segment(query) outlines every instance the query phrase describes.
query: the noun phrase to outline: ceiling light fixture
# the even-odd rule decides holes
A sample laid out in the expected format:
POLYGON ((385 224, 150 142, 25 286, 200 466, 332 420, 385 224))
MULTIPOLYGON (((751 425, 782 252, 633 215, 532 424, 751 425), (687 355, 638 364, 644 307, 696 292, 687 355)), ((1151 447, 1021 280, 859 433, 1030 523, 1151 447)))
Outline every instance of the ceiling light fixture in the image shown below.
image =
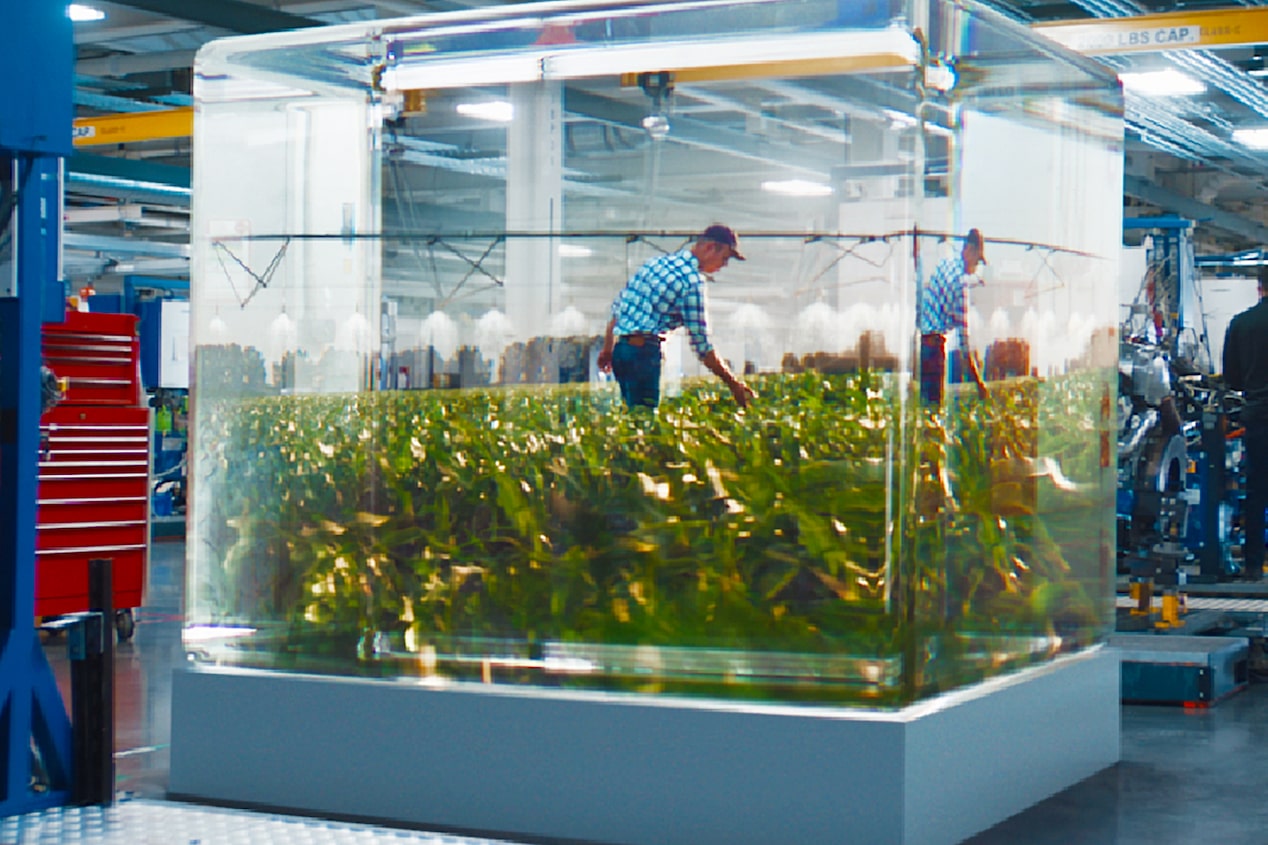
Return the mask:
POLYGON ((1123 73, 1118 76, 1126 90, 1146 96, 1190 96, 1200 94, 1206 90, 1206 86, 1201 82, 1176 70, 1169 69, 1165 70, 1131 73, 1123 73))
POLYGON ((560 257, 567 258, 583 258, 593 256, 593 250, 587 246, 571 244, 560 244, 558 248, 558 253, 560 257))
POLYGON ((510 102, 498 100, 475 103, 461 103, 456 106, 456 111, 465 116, 497 122, 510 122, 513 118, 513 107, 510 102))
POLYGON ((1258 150, 1268 150, 1268 127, 1260 127, 1258 128, 1246 128, 1233 130, 1232 137, 1233 141, 1249 149, 1258 150))
POLYGON ((798 179, 782 180, 765 181, 761 183, 761 188, 766 191, 786 196, 801 197, 827 196, 833 193, 832 187, 826 184, 798 179))
POLYGON ((68 15, 73 22, 87 22, 103 20, 106 16, 104 11, 91 6, 75 3, 68 5, 68 15))

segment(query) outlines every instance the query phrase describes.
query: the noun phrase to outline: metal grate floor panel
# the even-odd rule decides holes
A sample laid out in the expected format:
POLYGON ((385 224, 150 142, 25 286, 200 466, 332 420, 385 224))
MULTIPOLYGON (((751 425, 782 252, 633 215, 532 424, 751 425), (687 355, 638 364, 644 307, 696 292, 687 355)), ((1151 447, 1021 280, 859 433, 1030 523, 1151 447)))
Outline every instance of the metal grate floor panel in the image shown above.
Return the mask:
POLYGON ((123 801, 109 807, 64 807, 0 819, 0 845, 390 845, 505 845, 505 840, 488 840, 336 822, 317 819, 197 806, 155 800, 137 799, 123 801))

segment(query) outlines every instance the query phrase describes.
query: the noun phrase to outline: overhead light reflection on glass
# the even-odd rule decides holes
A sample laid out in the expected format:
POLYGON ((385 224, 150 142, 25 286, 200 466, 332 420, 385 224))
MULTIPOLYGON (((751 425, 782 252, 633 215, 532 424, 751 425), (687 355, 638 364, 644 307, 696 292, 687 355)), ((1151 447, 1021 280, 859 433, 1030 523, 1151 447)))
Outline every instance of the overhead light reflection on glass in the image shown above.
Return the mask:
POLYGON ((1258 128, 1247 128, 1234 130, 1232 134, 1233 141, 1250 149, 1259 150, 1268 150, 1268 127, 1260 127, 1258 128))
POLYGON ((1203 93, 1207 88, 1202 82, 1175 70, 1168 69, 1157 71, 1123 73, 1118 76, 1125 90, 1146 96, 1190 96, 1203 93))
POLYGON ((198 625, 185 628, 183 634, 184 642, 203 642, 221 639, 246 637, 255 633, 256 629, 251 627, 198 625))
POLYGON ((790 180, 775 180, 761 182, 761 188, 765 191, 787 196, 805 197, 824 196, 830 195, 833 191, 832 187, 826 184, 798 179, 790 180))
POLYGON ((106 15, 103 11, 91 6, 80 4, 70 4, 68 7, 68 15, 73 22, 87 22, 103 20, 106 15))
POLYGON ((653 140, 660 140, 667 136, 670 130, 670 125, 668 120, 663 114, 651 114, 643 118, 641 123, 643 128, 653 140))
POLYGON ((513 107, 511 103, 504 101, 488 101, 477 103, 461 103, 456 106, 456 111, 465 116, 499 122, 510 122, 513 118, 513 107))

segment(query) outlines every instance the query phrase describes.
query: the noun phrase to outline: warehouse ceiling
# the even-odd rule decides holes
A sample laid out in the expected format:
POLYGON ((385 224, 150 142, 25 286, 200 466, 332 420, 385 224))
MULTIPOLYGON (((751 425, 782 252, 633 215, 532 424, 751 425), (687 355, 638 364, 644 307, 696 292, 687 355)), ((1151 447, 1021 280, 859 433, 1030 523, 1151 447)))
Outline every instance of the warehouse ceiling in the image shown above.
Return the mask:
MULTIPOLYGON (((1194 219, 1199 253, 1228 252, 1268 244, 1268 151, 1257 151, 1233 140, 1234 130, 1268 125, 1268 90, 1264 85, 1268 44, 1204 50, 1179 50, 1100 57, 1122 74, 1173 70, 1194 81, 1202 92, 1188 95, 1128 93, 1129 141, 1126 154, 1125 213, 1134 216, 1169 213, 1194 219)), ((226 35, 265 32, 496 4, 482 0, 198 0, 84 0, 105 17, 75 23, 77 58, 75 100, 79 117, 149 112, 190 106, 193 53, 206 42, 226 35)), ((74 280, 109 279, 129 274, 179 277, 187 271, 190 138, 180 137, 83 147, 70 165, 68 183, 67 274, 74 280)), ((986 3, 1007 16, 1028 24, 1260 5, 1149 0, 1011 0, 986 3)), ((799 114, 791 110, 777 117, 807 141, 836 132, 825 117, 830 111, 808 102, 799 114)), ((607 103, 601 120, 604 145, 619 141, 621 116, 607 103)), ((735 103, 693 102, 696 111, 744 115, 735 103)), ((743 146, 742 131, 731 140, 743 146)))

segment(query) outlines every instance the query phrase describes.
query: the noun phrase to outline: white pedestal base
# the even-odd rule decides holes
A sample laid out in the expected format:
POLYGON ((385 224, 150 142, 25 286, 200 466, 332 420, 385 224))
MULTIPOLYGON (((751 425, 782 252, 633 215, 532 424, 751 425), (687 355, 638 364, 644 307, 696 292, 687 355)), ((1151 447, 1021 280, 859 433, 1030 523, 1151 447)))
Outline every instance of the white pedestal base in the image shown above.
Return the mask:
POLYGON ((573 840, 620 845, 839 845, 845 843, 933 845, 956 844, 1119 760, 1119 663, 1114 653, 1096 649, 892 712, 762 705, 475 685, 429 687, 410 681, 393 682, 216 669, 179 670, 174 678, 170 789, 174 797, 402 823, 536 840, 573 840))

